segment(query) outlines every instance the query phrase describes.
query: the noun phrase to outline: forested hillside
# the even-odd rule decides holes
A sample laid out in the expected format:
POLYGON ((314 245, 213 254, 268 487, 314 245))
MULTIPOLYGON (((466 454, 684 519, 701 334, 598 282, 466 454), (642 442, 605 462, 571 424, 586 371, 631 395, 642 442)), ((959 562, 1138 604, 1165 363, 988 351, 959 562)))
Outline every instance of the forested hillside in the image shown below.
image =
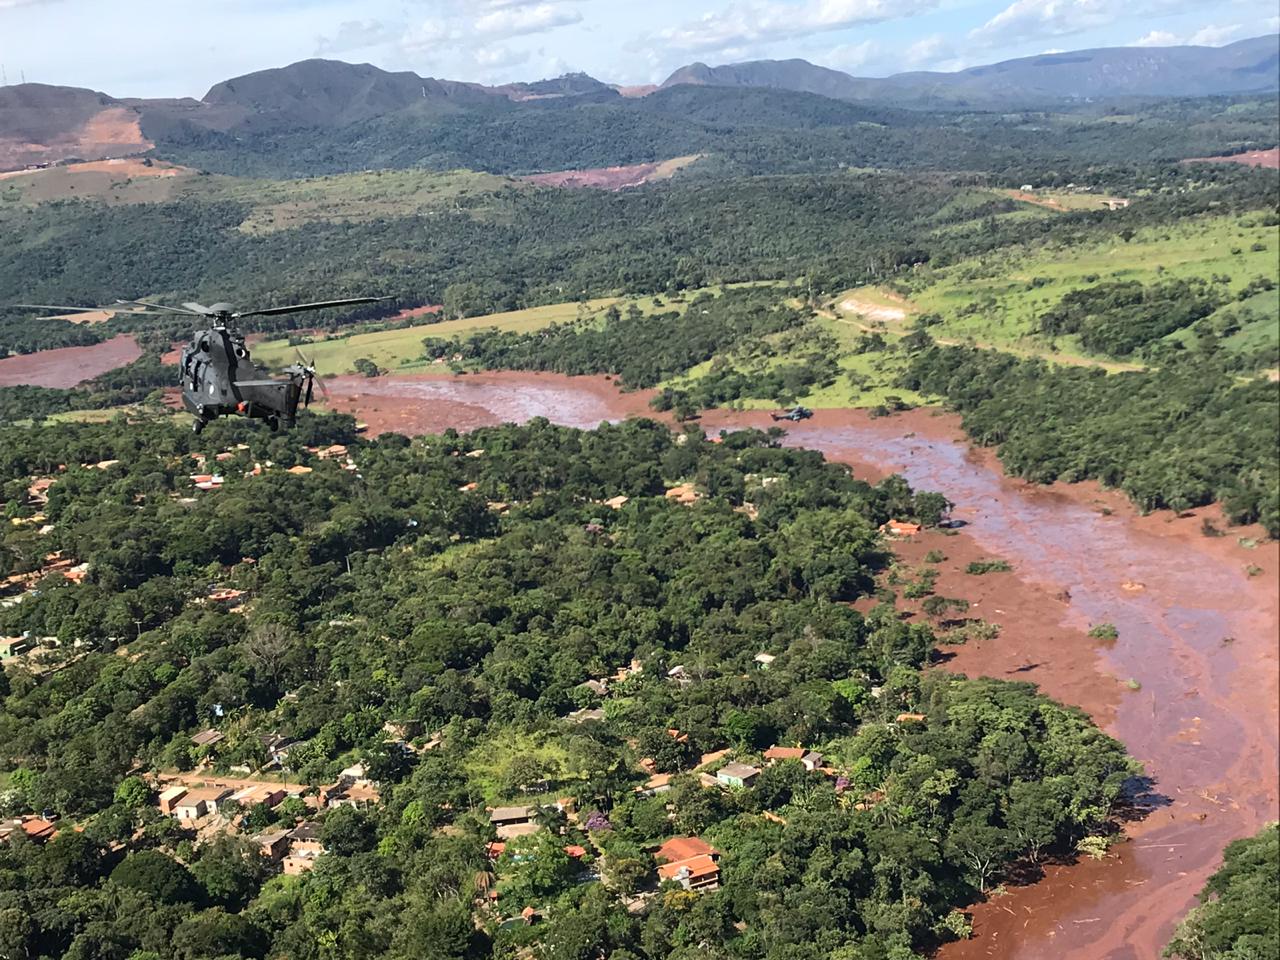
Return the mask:
POLYGON ((1246 143, 1265 148, 1279 143, 1274 95, 1166 101, 1152 109, 1136 108, 1133 116, 1098 115, 1087 110, 1070 113, 927 112, 849 104, 813 94, 783 90, 679 86, 636 100, 619 98, 531 101, 518 109, 439 110, 432 104, 345 125, 226 132, 190 125, 152 132, 158 157, 211 172, 268 177, 300 177, 382 168, 470 169, 512 174, 649 162, 697 153, 715 156, 729 173, 829 172, 841 168, 990 171, 1017 182, 1032 169, 1169 161, 1221 152, 1246 143))

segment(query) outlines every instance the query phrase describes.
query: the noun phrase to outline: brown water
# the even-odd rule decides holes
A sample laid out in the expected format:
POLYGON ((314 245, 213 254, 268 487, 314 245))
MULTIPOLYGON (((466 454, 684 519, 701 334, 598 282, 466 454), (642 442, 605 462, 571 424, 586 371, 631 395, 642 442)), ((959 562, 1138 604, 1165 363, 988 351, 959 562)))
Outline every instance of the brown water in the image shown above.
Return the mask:
MULTIPOLYGON (((1091 485, 1033 487, 1005 477, 989 452, 970 450, 954 419, 924 412, 876 420, 859 411, 820 411, 812 420, 787 426, 787 443, 817 449, 871 477, 900 472, 916 487, 941 491, 957 504, 954 516, 968 523, 957 537, 935 532, 895 548, 911 563, 935 546, 948 554, 939 591, 974 601, 977 614, 1004 627, 1000 638, 959 648, 949 670, 1037 682, 1048 695, 1083 708, 1145 765, 1156 797, 1151 811, 1105 861, 1049 868, 1045 880, 974 907, 975 939, 946 947, 944 958, 1002 957, 1104 960, 1156 957, 1229 842, 1278 817, 1279 742, 1277 629, 1280 624, 1279 555, 1274 543, 1247 550, 1234 534, 1214 539, 1199 534, 1200 518, 1138 517, 1120 496, 1091 485), (966 561, 990 555, 1010 560, 1015 573, 977 577, 962 573, 966 561), (1107 643, 1086 636, 1090 624, 1115 623, 1119 639, 1107 643)), ((646 412, 647 394, 620 394, 605 379, 505 373, 453 378, 344 378, 330 383, 336 409, 351 410, 377 431, 419 432, 544 417, 579 428, 646 412)), ((766 415, 715 412, 704 419, 704 428, 773 425, 766 415)))

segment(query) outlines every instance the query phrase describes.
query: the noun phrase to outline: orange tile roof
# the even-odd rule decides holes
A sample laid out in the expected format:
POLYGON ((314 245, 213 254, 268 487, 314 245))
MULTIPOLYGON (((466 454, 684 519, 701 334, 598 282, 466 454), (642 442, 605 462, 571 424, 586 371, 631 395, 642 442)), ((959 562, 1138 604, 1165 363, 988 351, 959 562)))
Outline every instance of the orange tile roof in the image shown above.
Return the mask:
POLYGON ((800 759, 807 752, 804 748, 796 747, 786 747, 774 746, 765 751, 764 755, 765 759, 774 760, 800 759))
POLYGON ((661 845, 655 855, 659 859, 665 860, 673 863, 701 856, 708 856, 718 854, 716 850, 700 838, 696 837, 677 837, 669 840, 661 845))

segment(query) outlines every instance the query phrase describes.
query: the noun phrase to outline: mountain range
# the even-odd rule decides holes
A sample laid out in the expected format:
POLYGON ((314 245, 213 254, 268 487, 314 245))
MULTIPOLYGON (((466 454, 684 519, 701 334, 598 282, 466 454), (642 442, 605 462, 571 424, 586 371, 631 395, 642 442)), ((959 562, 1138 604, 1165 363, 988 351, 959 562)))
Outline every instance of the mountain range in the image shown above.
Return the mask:
POLYGON ((801 60, 755 61, 712 67, 698 62, 676 70, 661 86, 689 84, 737 87, 767 87, 806 92, 837 99, 911 105, 951 104, 975 107, 1046 106, 1074 101, 1138 97, 1198 96, 1275 91, 1280 80, 1280 36, 1262 36, 1219 47, 1184 46, 1160 48, 1120 47, 1038 55, 952 72, 907 72, 884 78, 860 78, 801 60))
POLYGON ((633 113, 642 123, 677 122, 684 107, 697 111, 699 122, 715 122, 718 111, 734 123, 751 123, 758 112, 786 108, 751 91, 774 91, 825 99, 831 109, 806 103, 805 116, 839 116, 838 123, 875 122, 875 117, 843 116, 831 100, 873 109, 989 110, 1062 108, 1092 101, 1144 97, 1187 97, 1247 93, 1275 94, 1280 86, 1280 36, 1271 35, 1219 47, 1113 48, 1041 55, 948 73, 903 73, 885 78, 860 78, 801 60, 757 61, 712 67, 698 62, 678 69, 658 88, 619 88, 583 74, 494 87, 319 59, 252 73, 215 84, 202 99, 126 99, 83 89, 33 84, 0 87, 0 170, 73 158, 90 159, 140 153, 160 145, 214 145, 217 137, 260 138, 320 129, 327 130, 405 127, 474 116, 491 125, 507 119, 516 124, 531 111, 644 101, 633 113), (725 91, 693 99, 672 94, 691 87, 725 91), (756 103, 743 103, 743 95, 756 96, 756 103))

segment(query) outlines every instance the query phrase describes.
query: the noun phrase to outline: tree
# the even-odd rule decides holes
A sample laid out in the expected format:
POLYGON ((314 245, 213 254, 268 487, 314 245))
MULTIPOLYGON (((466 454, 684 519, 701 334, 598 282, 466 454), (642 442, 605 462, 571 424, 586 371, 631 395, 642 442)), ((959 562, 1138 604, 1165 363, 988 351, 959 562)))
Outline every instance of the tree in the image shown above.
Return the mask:
POLYGON ((374 824, 365 813, 348 806, 341 806, 329 812, 323 820, 321 838, 326 848, 337 856, 347 857, 372 850, 376 842, 376 834, 374 824))
POLYGON ((203 845, 191 871, 204 889, 208 898, 212 903, 237 910, 243 907, 258 889, 269 874, 268 864, 254 842, 237 837, 223 836, 212 842, 203 845))
POLYGON ((138 890, 165 904, 192 903, 199 899, 202 891, 191 871, 164 853, 153 850, 143 850, 130 854, 115 867, 109 878, 113 884, 138 890))
POLYGON ((1222 866, 1206 883, 1199 895, 1200 905, 1191 911, 1179 926, 1163 955, 1181 960, 1200 960, 1207 957, 1245 960, 1276 956, 1280 950, 1280 825, 1272 823, 1255 836, 1235 841, 1226 847, 1222 866))
POLYGON ((503 857, 506 867, 503 874, 508 878, 511 895, 517 902, 531 905, 538 904, 561 893, 571 884, 577 867, 565 851, 563 842, 557 835, 545 830, 526 838, 519 838, 508 845, 503 857))
POLYGON ((151 790, 142 778, 135 776, 131 776, 120 782, 115 793, 115 802, 133 810, 137 810, 150 804, 151 798, 151 790))
POLYGON ((198 913, 182 921, 173 932, 172 949, 177 960, 207 960, 207 958, 231 956, 256 959, 265 956, 269 945, 267 932, 243 915, 228 914, 217 908, 198 913))

